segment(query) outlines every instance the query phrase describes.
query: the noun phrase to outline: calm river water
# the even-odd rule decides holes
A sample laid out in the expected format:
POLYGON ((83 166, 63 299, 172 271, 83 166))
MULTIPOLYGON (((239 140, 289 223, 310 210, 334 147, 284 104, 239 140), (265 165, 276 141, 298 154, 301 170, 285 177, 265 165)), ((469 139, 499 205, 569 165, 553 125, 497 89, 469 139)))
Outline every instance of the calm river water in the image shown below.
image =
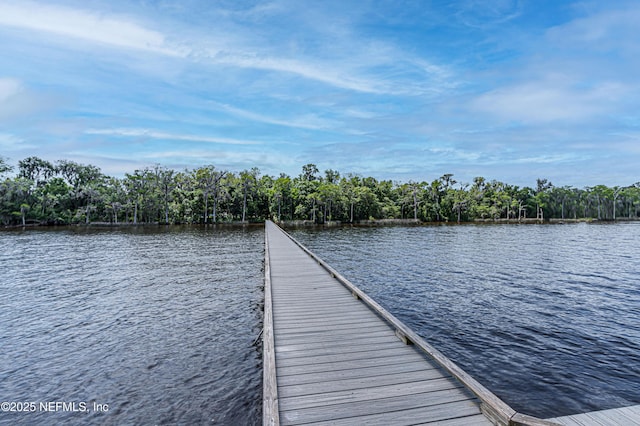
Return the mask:
MULTIPOLYGON (((257 425, 261 423, 261 351, 252 345, 261 328, 263 232, 262 226, 208 228, 170 227, 101 229, 71 228, 0 232, 0 401, 55 403, 30 413, 0 412, 0 424, 206 424, 257 425), (55 406, 56 402, 76 403, 72 406, 55 406)), ((291 233, 520 412, 546 417, 640 403, 640 224, 580 225, 491 225, 314 229, 293 229, 291 233)))
POLYGON ((0 424, 208 424, 261 425, 261 401, 262 386, 261 353, 252 343, 262 327, 262 266, 264 243, 263 226, 231 228, 123 228, 103 230, 76 228, 0 232, 0 402, 16 402, 12 408, 36 412, 0 412, 0 424), (56 402, 76 405, 56 406, 56 402))
POLYGON ((348 278, 519 412, 544 418, 640 403, 640 223, 620 224, 522 225, 473 225, 453 226, 311 229, 292 229, 291 234, 348 278))

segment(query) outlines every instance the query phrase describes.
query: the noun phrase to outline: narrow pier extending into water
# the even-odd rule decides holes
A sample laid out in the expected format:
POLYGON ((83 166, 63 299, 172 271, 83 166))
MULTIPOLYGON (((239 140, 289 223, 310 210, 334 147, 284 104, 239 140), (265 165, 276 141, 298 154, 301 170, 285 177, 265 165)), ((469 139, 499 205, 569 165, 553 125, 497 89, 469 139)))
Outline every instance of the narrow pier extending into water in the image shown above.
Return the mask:
POLYGON ((263 424, 268 425, 291 425, 314 424, 355 425, 366 424, 399 425, 434 424, 443 425, 524 425, 537 426, 560 424, 518 413, 484 387, 328 265, 268 220, 265 225, 265 286, 263 424))

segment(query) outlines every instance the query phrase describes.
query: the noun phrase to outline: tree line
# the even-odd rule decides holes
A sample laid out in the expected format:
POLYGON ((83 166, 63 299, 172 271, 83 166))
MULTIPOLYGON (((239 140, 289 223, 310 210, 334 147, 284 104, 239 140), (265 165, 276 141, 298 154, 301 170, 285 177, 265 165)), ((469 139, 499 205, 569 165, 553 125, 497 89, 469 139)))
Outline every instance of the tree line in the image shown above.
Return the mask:
POLYGON ((14 169, 0 156, 0 221, 4 226, 35 224, 88 224, 94 222, 104 222, 116 224, 169 223, 207 224, 212 223, 259 221, 269 218, 276 220, 305 220, 321 223, 336 221, 351 223, 377 219, 408 219, 427 222, 462 222, 478 220, 503 220, 596 219, 601 220, 638 219, 640 208, 640 182, 626 186, 558 187, 545 179, 536 179, 536 187, 521 187, 481 177, 474 178, 472 183, 458 183, 452 174, 446 174, 430 182, 395 182, 350 174, 343 175, 332 168, 321 173, 314 164, 303 165, 300 175, 292 177, 282 173, 277 177, 261 174, 258 168, 236 172, 220 169, 210 165, 188 170, 177 171, 158 165, 133 171, 120 178, 107 176, 96 166, 61 160, 54 163, 33 156, 20 161, 13 177, 8 176, 14 169))

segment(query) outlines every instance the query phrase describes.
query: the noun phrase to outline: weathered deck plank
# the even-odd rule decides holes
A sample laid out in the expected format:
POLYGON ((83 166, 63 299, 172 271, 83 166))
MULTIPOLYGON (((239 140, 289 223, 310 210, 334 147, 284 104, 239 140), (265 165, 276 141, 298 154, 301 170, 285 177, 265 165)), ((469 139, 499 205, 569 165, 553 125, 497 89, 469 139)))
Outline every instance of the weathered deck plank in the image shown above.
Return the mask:
MULTIPOLYGON (((370 358, 363 360, 350 360, 339 362, 312 365, 292 366, 280 366, 278 373, 278 378, 290 375, 295 375, 309 373, 328 373, 349 370, 363 369, 374 366, 384 367, 406 362, 405 360, 400 360, 393 356, 386 356, 384 357, 370 358)), ((420 360, 421 364, 424 361, 420 360)), ((411 362, 415 361, 407 361, 411 362)))
POLYGON ((333 406, 334 409, 329 414, 324 407, 314 407, 298 410, 284 411, 282 416, 292 418, 296 416, 305 418, 305 421, 313 422, 326 421, 352 420, 354 416, 367 416, 398 412, 398 411, 412 409, 428 409, 435 410, 445 404, 457 403, 456 409, 465 408, 469 406, 465 404, 466 400, 456 401, 456 398, 460 398, 461 394, 458 389, 448 390, 438 391, 426 394, 414 394, 405 396, 384 398, 373 401, 356 402, 333 406))
POLYGON ((279 384, 283 386, 305 384, 311 384, 323 381, 331 381, 364 377, 373 377, 401 373, 426 371, 423 362, 408 362, 399 364, 383 365, 377 365, 355 369, 348 369, 329 371, 306 373, 287 375, 279 377, 279 384))
POLYGON ((393 374, 379 375, 369 375, 362 377, 351 377, 343 379, 331 380, 322 379, 315 383, 307 383, 286 385, 281 384, 279 389, 281 397, 308 395, 312 395, 323 392, 334 392, 345 391, 368 388, 375 386, 384 386, 390 384, 410 383, 437 379, 443 376, 443 372, 433 369, 407 372, 398 372, 393 374))
POLYGON ((277 352, 279 357, 282 359, 303 358, 308 358, 310 353, 314 353, 314 356, 329 355, 333 354, 337 351, 344 353, 370 352, 376 350, 383 350, 396 348, 397 344, 394 342, 389 342, 387 337, 386 341, 378 343, 370 343, 368 342, 356 345, 351 344, 324 346, 319 348, 315 348, 312 346, 308 346, 303 350, 301 349, 294 351, 277 352))
MULTIPOLYGON (((348 417, 348 411, 342 411, 343 418, 334 418, 341 414, 331 411, 327 415, 316 422, 304 424, 325 424, 329 421, 331 425, 342 425, 349 426, 365 424, 368 425, 414 425, 417 419, 421 419, 430 418, 432 423, 440 422, 444 420, 451 420, 451 413, 455 413, 459 420, 458 425, 467 425, 465 418, 472 415, 477 414, 477 405, 472 402, 467 400, 463 401, 456 401, 433 405, 415 407, 399 409, 392 411, 386 411, 382 413, 376 413, 378 406, 377 404, 365 404, 362 411, 353 412, 351 417, 348 417)), ((292 418, 291 413, 284 411, 283 416, 287 422, 292 418)), ((293 418, 291 424, 301 424, 298 420, 293 418)), ((300 413, 294 413, 295 416, 300 413)))

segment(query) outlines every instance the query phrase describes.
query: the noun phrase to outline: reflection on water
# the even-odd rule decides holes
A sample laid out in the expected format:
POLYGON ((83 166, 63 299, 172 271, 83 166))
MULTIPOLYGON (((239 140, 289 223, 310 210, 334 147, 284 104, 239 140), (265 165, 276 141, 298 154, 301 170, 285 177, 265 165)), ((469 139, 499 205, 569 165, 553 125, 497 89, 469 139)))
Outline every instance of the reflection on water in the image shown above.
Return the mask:
POLYGON ((487 225, 373 228, 293 229, 291 234, 329 263, 518 411, 544 418, 640 403, 640 223, 601 225, 487 225))
POLYGON ((92 424, 259 424, 261 415, 261 352, 251 344, 261 329, 263 227, 189 228, 125 228, 101 230, 78 228, 1 232, 0 238, 0 401, 65 402, 87 403, 87 411, 68 411, 25 413, 0 413, 0 424, 59 424, 63 422, 92 424), (95 412, 93 403, 108 405, 108 412, 95 412))

